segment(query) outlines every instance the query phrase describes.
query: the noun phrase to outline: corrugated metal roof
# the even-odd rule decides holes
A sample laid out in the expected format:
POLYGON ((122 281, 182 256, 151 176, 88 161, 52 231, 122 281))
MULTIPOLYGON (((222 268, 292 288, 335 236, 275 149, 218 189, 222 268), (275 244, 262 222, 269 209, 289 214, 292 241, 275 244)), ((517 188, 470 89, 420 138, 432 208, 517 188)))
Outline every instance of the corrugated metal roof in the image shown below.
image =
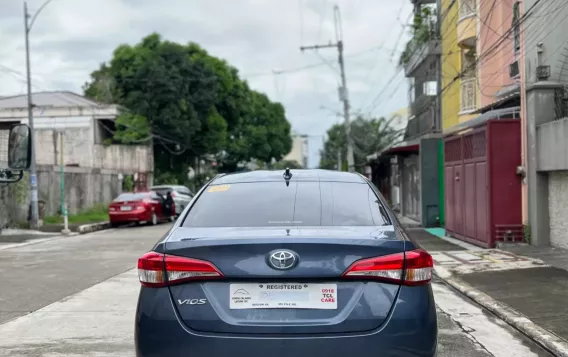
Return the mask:
POLYGON ((472 119, 449 128, 443 131, 443 136, 448 136, 464 130, 482 125, 490 120, 507 119, 520 119, 520 109, 522 108, 518 107, 513 107, 494 110, 484 113, 477 117, 472 119))
MULTIPOLYGON (((55 91, 51 92, 42 92, 32 93, 32 102, 37 107, 82 107, 84 108, 97 107, 101 106, 101 104, 75 93, 67 91, 55 91)), ((0 109, 8 109, 27 108, 27 94, 0 98, 0 109)))

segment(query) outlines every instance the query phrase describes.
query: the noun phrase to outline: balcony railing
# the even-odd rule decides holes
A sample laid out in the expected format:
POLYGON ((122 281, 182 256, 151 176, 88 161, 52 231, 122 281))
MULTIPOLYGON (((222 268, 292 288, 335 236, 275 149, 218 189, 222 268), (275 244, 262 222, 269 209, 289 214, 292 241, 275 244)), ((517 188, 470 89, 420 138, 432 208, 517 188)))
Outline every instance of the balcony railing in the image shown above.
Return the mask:
POLYGON ((459 19, 474 15, 476 14, 476 0, 459 0, 459 19))
POLYGON ((476 100, 476 90, 477 92, 476 83, 476 78, 472 78, 468 79, 463 79, 461 83, 460 112, 470 112, 475 110, 477 105, 476 100))
POLYGON ((410 104, 411 113, 411 117, 408 122, 404 138, 406 140, 412 140, 417 138, 436 129, 436 97, 432 96, 423 95, 418 97, 415 101, 410 104))

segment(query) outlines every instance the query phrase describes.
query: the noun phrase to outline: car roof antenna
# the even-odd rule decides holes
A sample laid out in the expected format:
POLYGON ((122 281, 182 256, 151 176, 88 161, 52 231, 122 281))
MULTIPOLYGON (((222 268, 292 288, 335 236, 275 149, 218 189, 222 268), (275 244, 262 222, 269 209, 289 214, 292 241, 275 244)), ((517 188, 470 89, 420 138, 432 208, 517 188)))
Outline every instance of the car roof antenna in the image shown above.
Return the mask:
POLYGON ((291 173, 289 168, 286 168, 285 173, 284 172, 283 176, 286 182, 286 186, 289 186, 290 180, 292 178, 293 174, 291 173))

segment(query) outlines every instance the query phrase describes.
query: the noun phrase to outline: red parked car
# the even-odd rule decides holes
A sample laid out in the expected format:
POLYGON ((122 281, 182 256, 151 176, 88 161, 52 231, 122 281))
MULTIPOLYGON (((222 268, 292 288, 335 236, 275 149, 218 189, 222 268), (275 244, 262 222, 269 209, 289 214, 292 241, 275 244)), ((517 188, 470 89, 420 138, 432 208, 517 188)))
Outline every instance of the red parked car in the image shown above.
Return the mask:
POLYGON ((118 196, 109 206, 109 219, 111 226, 115 227, 127 223, 136 223, 140 224, 145 223, 155 225, 162 221, 170 220, 175 214, 175 209, 172 204, 171 212, 167 212, 168 210, 165 203, 165 198, 153 191, 146 192, 124 193, 118 196))

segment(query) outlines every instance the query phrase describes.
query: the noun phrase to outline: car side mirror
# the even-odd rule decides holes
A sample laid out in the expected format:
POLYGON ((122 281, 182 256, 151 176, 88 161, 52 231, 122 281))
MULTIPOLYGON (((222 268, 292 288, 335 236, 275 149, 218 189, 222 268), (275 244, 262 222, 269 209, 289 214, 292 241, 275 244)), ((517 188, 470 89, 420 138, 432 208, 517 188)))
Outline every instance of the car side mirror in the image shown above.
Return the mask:
POLYGON ((13 170, 25 170, 29 169, 31 162, 32 137, 30 127, 25 124, 16 124, 10 129, 8 151, 8 167, 13 170))
POLYGON ((11 127, 8 137, 8 145, 7 149, 8 163, 8 168, 0 168, 0 183, 14 183, 20 181, 23 177, 23 170, 27 170, 31 164, 31 153, 32 139, 31 130, 29 126, 25 124, 18 124, 11 127))

